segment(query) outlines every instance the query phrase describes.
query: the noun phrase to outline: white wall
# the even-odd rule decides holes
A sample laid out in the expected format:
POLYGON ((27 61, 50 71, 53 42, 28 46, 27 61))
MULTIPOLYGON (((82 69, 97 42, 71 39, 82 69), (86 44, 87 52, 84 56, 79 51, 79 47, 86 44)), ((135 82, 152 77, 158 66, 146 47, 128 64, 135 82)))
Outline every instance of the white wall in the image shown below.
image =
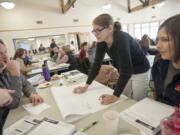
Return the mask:
MULTIPOLYGON (((130 24, 129 27, 130 34, 134 34, 133 27, 133 23, 149 22, 159 20, 163 20, 175 14, 180 13, 180 0, 166 0, 165 6, 158 9, 152 9, 151 7, 129 14, 127 12, 124 8, 120 6, 115 3, 113 3, 111 10, 104 10, 98 5, 100 0, 96 3, 87 5, 83 0, 78 0, 75 5, 75 8, 68 11, 65 15, 60 13, 59 4, 59 0, 16 0, 16 7, 12 10, 5 10, 0 7, 0 38, 4 40, 8 47, 8 52, 12 57, 14 54, 14 45, 12 39, 19 38, 26 38, 31 37, 52 35, 65 34, 67 35, 68 32, 90 32, 92 28, 91 27, 91 22, 93 18, 102 13, 106 12, 111 14, 115 20, 120 17, 120 22, 123 23, 130 24), (43 24, 39 25, 35 23, 38 20, 42 20, 43 24), (79 22, 73 22, 73 19, 79 19, 79 22), (152 19, 155 14, 156 18, 152 19)), ((91 42, 95 38, 91 35, 91 42)))

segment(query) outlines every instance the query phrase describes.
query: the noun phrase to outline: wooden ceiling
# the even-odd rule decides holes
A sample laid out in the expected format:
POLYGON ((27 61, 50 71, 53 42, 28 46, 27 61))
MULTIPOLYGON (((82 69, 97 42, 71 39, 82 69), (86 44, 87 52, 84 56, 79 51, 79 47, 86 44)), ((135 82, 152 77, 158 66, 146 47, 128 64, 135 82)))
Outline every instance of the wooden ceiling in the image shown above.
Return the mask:
POLYGON ((152 6, 159 3, 163 2, 165 0, 139 0, 139 1, 141 4, 137 6, 133 7, 131 5, 132 0, 127 0, 128 2, 127 3, 128 11, 129 13, 143 9, 149 6, 152 6))
MULTIPOLYGON (((143 9, 147 7, 152 6, 159 3, 163 2, 165 0, 127 0, 127 9, 128 13, 130 13, 143 9), (133 6, 133 2, 135 1, 140 3, 139 4, 135 6, 133 6)), ((72 7, 74 7, 74 3, 78 0, 60 0, 60 6, 63 14, 64 14, 72 7)), ((111 2, 111 0, 108 1, 111 2)))
POLYGON ((63 15, 64 14, 72 7, 74 7, 74 2, 75 4, 76 0, 60 0, 60 2, 63 15))

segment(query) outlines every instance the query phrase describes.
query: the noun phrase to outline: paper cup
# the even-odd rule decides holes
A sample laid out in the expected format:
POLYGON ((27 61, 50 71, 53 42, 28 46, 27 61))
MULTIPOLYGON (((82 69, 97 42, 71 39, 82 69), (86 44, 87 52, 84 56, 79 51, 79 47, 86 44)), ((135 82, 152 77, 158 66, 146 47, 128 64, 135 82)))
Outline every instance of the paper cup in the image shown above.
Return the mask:
POLYGON ((118 131, 119 119, 119 113, 115 111, 111 110, 109 110, 105 112, 102 117, 103 117, 104 122, 106 130, 106 135, 118 135, 118 131))

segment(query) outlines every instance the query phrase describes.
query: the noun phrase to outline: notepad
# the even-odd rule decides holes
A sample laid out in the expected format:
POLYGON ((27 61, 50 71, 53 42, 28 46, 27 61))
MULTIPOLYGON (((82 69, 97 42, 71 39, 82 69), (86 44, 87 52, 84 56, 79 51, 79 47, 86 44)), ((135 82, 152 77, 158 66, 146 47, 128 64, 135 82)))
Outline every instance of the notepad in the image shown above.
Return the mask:
POLYGON ((36 75, 28 79, 27 80, 33 85, 37 85, 44 82, 45 81, 44 77, 40 74, 36 75))
POLYGON ((28 115, 27 115, 13 124, 9 127, 4 130, 4 134, 2 135, 72 135, 72 134, 75 130, 75 126, 70 124, 65 123, 60 121, 56 121, 59 123, 53 123, 49 118, 46 122, 47 118, 40 119, 37 117, 32 116, 28 115))
POLYGON ((23 105, 23 108, 27 111, 33 114, 38 115, 39 114, 43 111, 49 108, 51 106, 45 103, 42 103, 35 106, 34 106, 30 103, 27 104, 23 105))
MULTIPOLYGON (((57 87, 53 87, 51 90, 53 96, 60 111, 63 118, 66 122, 73 122, 82 118, 88 115, 96 112, 111 106, 121 101, 123 101, 128 98, 127 97, 122 95, 119 100, 115 103, 108 105, 102 105, 99 100, 99 97, 103 94, 111 94, 112 96, 113 90, 95 81, 89 86, 88 91, 82 94, 75 94, 74 95, 73 90, 76 86, 68 86, 70 87, 65 86, 57 87)), ((79 85, 83 85, 84 83, 82 84, 77 84, 79 85)))
POLYGON ((38 119, 29 115, 26 116, 17 121, 13 124, 4 130, 3 135, 23 135, 28 132, 30 131, 28 130, 30 130, 38 124, 39 123, 37 123, 32 120, 36 119, 38 119))
POLYGON ((160 121, 164 118, 169 116, 174 113, 173 107, 165 104, 161 103, 149 98, 145 98, 134 105, 130 107, 124 111, 120 113, 120 117, 136 127, 143 131, 149 135, 154 135, 160 131, 160 121))
POLYGON ((39 126, 32 131, 31 131, 29 135, 70 135, 74 132, 75 128, 75 126, 73 125, 68 124, 61 122, 57 123, 59 124, 48 123, 50 122, 43 121, 39 126))

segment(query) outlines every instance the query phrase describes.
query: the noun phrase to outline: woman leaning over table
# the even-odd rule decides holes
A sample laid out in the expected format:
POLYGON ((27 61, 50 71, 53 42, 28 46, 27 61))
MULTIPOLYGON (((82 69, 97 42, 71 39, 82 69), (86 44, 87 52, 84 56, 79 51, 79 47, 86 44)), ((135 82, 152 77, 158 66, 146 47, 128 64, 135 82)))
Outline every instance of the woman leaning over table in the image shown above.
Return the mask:
POLYGON ((160 57, 156 59, 154 64, 152 68, 152 76, 154 84, 156 96, 156 99, 159 101, 166 103, 166 104, 179 106, 180 100, 180 24, 180 14, 177 15, 172 17, 163 22, 159 28, 157 36, 157 48, 160 54, 160 57))
MULTIPOLYGON (((125 95, 131 96, 135 99, 139 100, 143 98, 145 93, 145 87, 144 74, 148 71, 150 66, 148 61, 138 43, 128 34, 113 27, 113 21, 112 17, 108 14, 102 14, 100 15, 94 19, 93 24, 93 31, 92 31, 96 38, 98 43, 97 44, 95 60, 90 73, 89 73, 87 81, 85 85, 83 86, 76 87, 74 90, 75 93, 82 93, 86 91, 98 73, 101 66, 101 64, 106 53, 110 56, 113 61, 114 65, 118 70, 120 74, 120 76, 116 85, 113 95, 109 95, 105 94, 101 96, 102 100, 101 101, 102 104, 109 104, 117 101, 123 91, 127 94, 125 95), (128 84, 128 80, 130 80, 131 76, 132 76, 137 84, 139 80, 134 78, 140 78, 141 82, 138 87, 132 87, 132 89, 125 89, 124 91, 125 86, 128 84), (139 74, 137 75, 132 75, 133 74, 139 74), (139 76, 143 76, 142 78, 139 76), (142 86, 143 88, 140 87, 142 86)), ((132 84, 134 83, 130 81, 129 81, 132 84)))

